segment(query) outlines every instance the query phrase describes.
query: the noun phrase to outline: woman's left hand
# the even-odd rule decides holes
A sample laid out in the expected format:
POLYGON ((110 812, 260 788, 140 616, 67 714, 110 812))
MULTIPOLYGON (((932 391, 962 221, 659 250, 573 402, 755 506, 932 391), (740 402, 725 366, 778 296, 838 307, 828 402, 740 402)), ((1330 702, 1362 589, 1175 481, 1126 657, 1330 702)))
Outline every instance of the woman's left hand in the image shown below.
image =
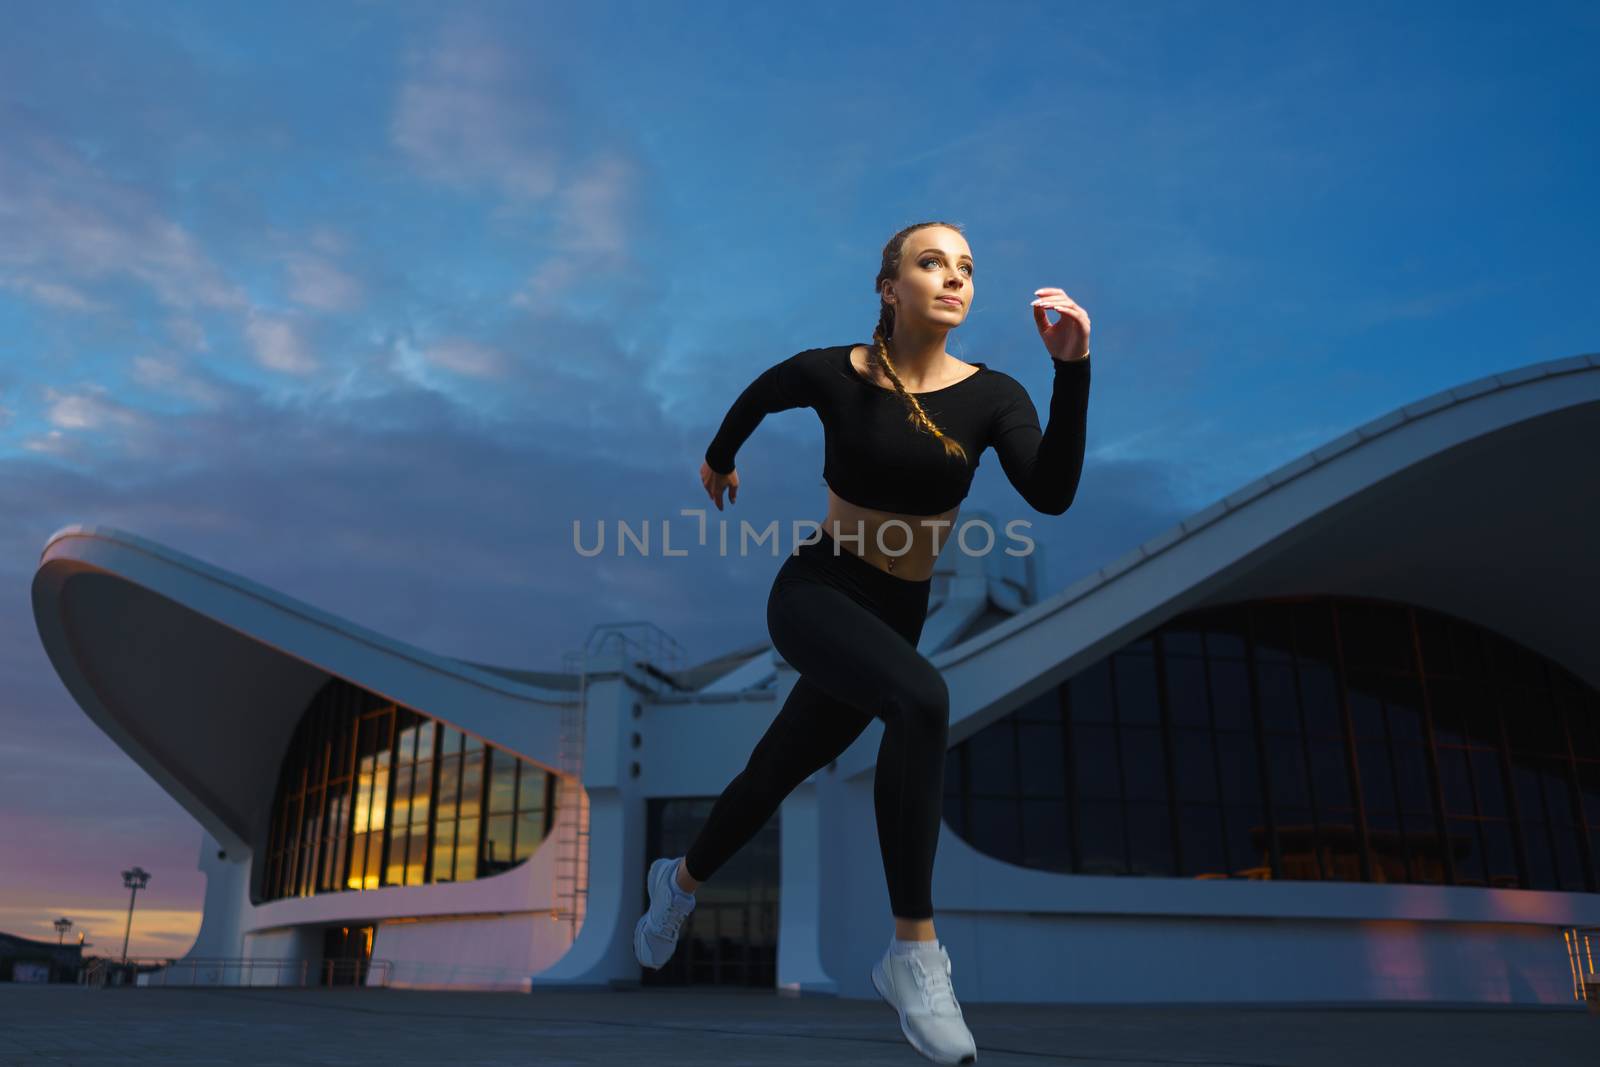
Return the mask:
POLYGON ((1035 324, 1052 358, 1063 361, 1086 358, 1089 352, 1090 319, 1086 311, 1072 300, 1060 288, 1043 288, 1035 290, 1036 298, 1032 303, 1035 324), (1053 308, 1061 315, 1053 325, 1049 322, 1046 311, 1053 308))

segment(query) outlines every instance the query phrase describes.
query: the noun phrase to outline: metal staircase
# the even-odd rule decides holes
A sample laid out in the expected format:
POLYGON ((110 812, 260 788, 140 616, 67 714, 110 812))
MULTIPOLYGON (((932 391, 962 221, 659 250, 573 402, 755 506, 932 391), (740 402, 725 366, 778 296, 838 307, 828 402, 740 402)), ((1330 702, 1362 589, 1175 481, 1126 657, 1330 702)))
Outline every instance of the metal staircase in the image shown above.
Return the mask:
POLYGON ((602 623, 592 628, 583 648, 567 652, 562 659, 563 669, 577 676, 577 699, 562 706, 558 754, 557 833, 552 920, 569 924, 568 937, 574 941, 583 921, 587 906, 590 834, 588 795, 582 784, 585 751, 589 680, 592 669, 601 666, 613 669, 623 664, 642 669, 644 686, 659 691, 675 689, 674 673, 681 668, 683 651, 675 639, 651 622, 602 623))

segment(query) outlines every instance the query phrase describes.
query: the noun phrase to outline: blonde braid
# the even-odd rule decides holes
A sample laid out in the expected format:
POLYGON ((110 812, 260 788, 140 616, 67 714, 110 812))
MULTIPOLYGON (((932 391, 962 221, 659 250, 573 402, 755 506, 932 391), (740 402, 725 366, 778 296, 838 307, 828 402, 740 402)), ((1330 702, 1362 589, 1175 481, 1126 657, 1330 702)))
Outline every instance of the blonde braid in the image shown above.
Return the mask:
POLYGON ((892 331, 893 313, 891 306, 885 303, 880 305, 880 320, 873 334, 875 344, 874 359, 869 360, 869 367, 874 362, 881 366, 908 409, 907 418, 914 427, 932 435, 940 441, 948 457, 960 458, 964 463, 967 457, 964 448, 958 441, 944 433, 929 417, 914 394, 906 390, 889 358, 886 343, 887 338, 892 331))

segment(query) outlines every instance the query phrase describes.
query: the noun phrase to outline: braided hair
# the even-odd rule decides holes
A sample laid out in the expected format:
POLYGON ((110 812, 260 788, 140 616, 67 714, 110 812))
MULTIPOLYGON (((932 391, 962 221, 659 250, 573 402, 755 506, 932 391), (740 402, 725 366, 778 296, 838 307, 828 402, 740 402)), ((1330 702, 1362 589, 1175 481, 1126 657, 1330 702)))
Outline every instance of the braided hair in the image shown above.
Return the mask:
POLYGON ((894 307, 882 299, 882 289, 884 281, 898 278, 902 261, 903 247, 908 236, 919 229, 934 226, 947 227, 959 233, 963 232, 959 226, 950 222, 928 221, 909 225, 892 236, 883 249, 881 266, 875 282, 880 298, 880 318, 873 334, 875 344, 868 364, 880 366, 907 408, 907 418, 914 428, 931 434, 941 442, 947 456, 966 460, 965 450, 959 442, 947 435, 929 418, 915 395, 906 390, 889 358, 886 341, 894 332, 894 307))

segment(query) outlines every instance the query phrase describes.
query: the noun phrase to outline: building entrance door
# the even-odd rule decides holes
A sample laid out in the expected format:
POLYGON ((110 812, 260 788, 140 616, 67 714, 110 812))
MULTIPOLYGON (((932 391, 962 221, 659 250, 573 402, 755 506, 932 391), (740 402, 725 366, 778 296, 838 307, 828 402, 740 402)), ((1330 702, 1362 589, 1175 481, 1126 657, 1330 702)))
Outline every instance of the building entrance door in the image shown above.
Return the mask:
POLYGON ((371 961, 374 927, 370 926, 331 926, 324 930, 323 960, 318 984, 334 986, 365 986, 371 961))
MULTIPOLYGON (((775 816, 698 891, 696 908, 681 927, 679 944, 670 961, 658 971, 641 968, 641 985, 726 985, 775 989, 779 882, 779 814, 775 816)), ((645 870, 656 857, 684 855, 709 812, 716 798, 651 798, 647 810, 645 870)), ((649 906, 646 889, 640 909, 649 906)))

